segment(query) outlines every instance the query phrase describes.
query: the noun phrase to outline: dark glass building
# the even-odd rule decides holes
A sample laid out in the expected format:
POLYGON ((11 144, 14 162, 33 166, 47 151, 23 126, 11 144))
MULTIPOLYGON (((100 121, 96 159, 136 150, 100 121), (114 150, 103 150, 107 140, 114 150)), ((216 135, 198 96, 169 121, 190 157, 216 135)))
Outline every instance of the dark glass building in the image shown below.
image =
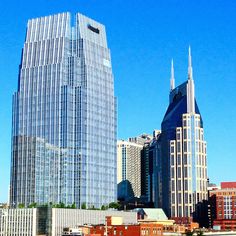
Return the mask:
POLYGON ((155 197, 156 195, 160 199, 154 201, 157 208, 161 206, 169 217, 189 217, 193 215, 197 203, 207 198, 207 174, 206 151, 206 143, 203 136, 203 124, 200 112, 195 99, 194 84, 192 73, 191 53, 189 48, 188 80, 175 88, 174 69, 172 61, 171 76, 171 89, 169 97, 169 105, 162 122, 161 129, 161 134, 156 142, 156 146, 158 146, 158 151, 156 155, 156 163, 160 163, 161 167, 155 169, 158 180, 155 197))

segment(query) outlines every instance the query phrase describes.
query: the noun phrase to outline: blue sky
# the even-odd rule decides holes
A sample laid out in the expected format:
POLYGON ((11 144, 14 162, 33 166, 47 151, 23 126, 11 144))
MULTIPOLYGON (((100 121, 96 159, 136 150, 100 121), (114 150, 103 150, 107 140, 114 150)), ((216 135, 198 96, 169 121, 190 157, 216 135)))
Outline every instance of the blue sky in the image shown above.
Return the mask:
POLYGON ((236 108, 235 104, 236 78, 236 1, 232 0, 144 0, 50 0, 39 0, 33 3, 28 0, 1 0, 0 5, 1 12, 0 23, 0 113, 0 203, 7 200, 10 172, 11 142, 11 113, 12 95, 17 87, 18 68, 26 30, 27 19, 61 12, 70 11, 71 13, 80 12, 104 24, 107 30, 108 43, 111 50, 113 70, 115 78, 115 92, 118 99, 118 137, 123 139, 143 133, 151 133, 153 129, 159 129, 163 116, 168 105, 170 66, 171 58, 174 58, 176 83, 178 85, 187 79, 187 52, 189 43, 192 49, 193 69, 196 91, 196 96, 203 119, 208 149, 208 173, 211 182, 232 181, 236 180, 234 147, 236 143, 236 108))

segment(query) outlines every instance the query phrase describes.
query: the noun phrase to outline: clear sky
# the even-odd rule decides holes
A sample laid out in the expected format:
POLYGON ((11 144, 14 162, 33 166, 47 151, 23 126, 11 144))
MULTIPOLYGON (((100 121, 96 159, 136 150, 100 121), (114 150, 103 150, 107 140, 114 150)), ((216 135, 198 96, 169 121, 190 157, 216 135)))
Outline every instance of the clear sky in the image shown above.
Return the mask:
POLYGON ((171 58, 174 58, 176 85, 180 84, 187 79, 187 51, 190 43, 192 49, 193 73, 195 82, 196 96, 203 119, 208 149, 208 173, 211 182, 236 181, 235 161, 236 131, 236 100, 235 96, 236 82, 236 0, 111 0, 39 0, 35 1, 25 0, 0 0, 0 79, 1 83, 0 90, 0 202, 7 201, 10 172, 11 144, 11 124, 12 94, 17 88, 17 80, 21 51, 24 42, 27 20, 31 18, 67 11, 74 13, 79 12, 102 23, 106 26, 108 43, 111 50, 113 70, 115 78, 115 92, 118 99, 118 138, 124 139, 143 133, 151 133, 153 129, 160 129, 162 119, 168 104, 170 69, 171 58))

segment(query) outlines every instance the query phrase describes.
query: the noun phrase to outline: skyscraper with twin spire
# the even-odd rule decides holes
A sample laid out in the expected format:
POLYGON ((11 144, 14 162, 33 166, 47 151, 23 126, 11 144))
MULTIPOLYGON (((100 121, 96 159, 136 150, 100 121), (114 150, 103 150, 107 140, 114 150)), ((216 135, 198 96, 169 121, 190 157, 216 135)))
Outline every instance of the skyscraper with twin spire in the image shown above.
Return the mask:
POLYGON ((10 201, 12 206, 16 206, 21 203, 27 205, 35 202, 39 204, 56 203, 62 202, 66 205, 74 203, 79 207, 84 203, 89 207, 100 207, 116 200, 116 100, 114 96, 114 87, 111 63, 110 52, 107 46, 105 27, 101 24, 89 18, 78 13, 75 18, 75 23, 72 25, 70 12, 32 19, 28 21, 26 36, 19 72, 18 89, 13 98, 13 120, 10 201))
POLYGON ((190 47, 189 46, 188 65, 188 80, 175 88, 174 66, 172 59, 171 68, 170 90, 169 101, 169 105, 162 122, 161 128, 162 130, 157 142, 159 149, 156 156, 157 158, 156 163, 160 163, 161 168, 158 166, 156 175, 158 178, 158 192, 154 195, 158 198, 155 202, 157 207, 163 207, 167 215, 173 217, 188 217, 192 216, 195 210, 196 204, 207 198, 207 174, 206 151, 206 143, 204 139, 203 121, 197 104, 195 98, 195 93, 193 75, 191 53, 190 47))

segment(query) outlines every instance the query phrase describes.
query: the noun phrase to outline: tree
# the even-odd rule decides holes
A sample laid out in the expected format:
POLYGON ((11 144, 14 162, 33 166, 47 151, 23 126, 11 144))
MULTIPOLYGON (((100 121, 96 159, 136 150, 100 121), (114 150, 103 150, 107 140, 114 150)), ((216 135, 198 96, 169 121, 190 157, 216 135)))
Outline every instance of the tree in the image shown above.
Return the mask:
POLYGON ((74 202, 71 206, 72 209, 76 209, 76 204, 74 202))
POLYGON ((57 208, 65 208, 65 204, 63 202, 59 202, 59 207, 57 208))
POLYGON ((107 205, 102 205, 101 208, 101 210, 106 210, 110 207, 107 205))
POLYGON ((18 204, 18 208, 25 208, 25 205, 23 203, 19 203, 21 204, 18 204))
POLYGON ((109 204, 109 208, 119 209, 120 208, 120 204, 116 202, 112 202, 110 203, 109 204))
POLYGON ((27 207, 32 208, 33 208, 37 207, 37 203, 35 202, 32 203, 28 205, 30 206, 27 207))
POLYGON ((82 203, 81 208, 82 209, 86 209, 87 207, 86 208, 86 203, 82 203))

